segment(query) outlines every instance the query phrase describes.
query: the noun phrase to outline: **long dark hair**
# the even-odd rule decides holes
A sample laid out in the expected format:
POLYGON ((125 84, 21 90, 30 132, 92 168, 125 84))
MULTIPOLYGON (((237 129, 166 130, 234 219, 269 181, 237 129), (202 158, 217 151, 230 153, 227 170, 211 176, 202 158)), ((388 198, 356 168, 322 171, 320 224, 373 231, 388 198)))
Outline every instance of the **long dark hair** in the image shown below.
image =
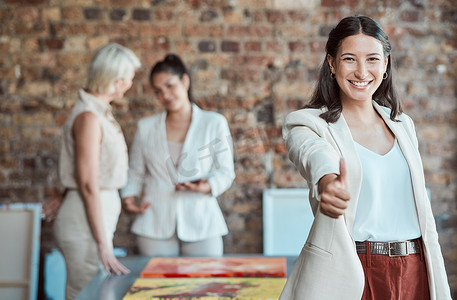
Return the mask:
POLYGON ((182 79, 185 73, 189 78, 189 82, 188 97, 190 102, 193 102, 192 90, 191 79, 190 74, 182 60, 178 55, 170 53, 166 55, 164 59, 158 62, 152 67, 149 78, 149 81, 152 86, 153 82, 153 76, 158 73, 165 72, 175 75, 182 79))
POLYGON ((306 107, 313 108, 321 108, 325 107, 329 109, 320 116, 328 122, 333 123, 339 119, 342 111, 342 106, 339 93, 339 87, 337 82, 331 76, 331 72, 327 57, 329 55, 336 59, 337 52, 343 40, 347 37, 361 33, 375 38, 380 41, 383 47, 384 57, 389 56, 386 73, 387 73, 387 78, 383 80, 381 84, 375 92, 372 98, 379 104, 391 108, 390 119, 395 120, 402 111, 401 105, 393 86, 391 46, 387 35, 377 22, 366 16, 360 15, 343 18, 335 28, 331 30, 326 46, 326 55, 323 63, 320 69, 318 82, 310 102, 306 107))

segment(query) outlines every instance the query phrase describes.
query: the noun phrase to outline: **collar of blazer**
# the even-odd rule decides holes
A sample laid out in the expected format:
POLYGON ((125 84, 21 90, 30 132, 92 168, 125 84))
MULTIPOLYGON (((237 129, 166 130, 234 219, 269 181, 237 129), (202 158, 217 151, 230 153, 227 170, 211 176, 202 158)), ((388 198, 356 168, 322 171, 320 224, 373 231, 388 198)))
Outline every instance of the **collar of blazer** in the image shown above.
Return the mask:
MULTIPOLYGON (((159 125, 160 140, 160 144, 163 148, 157 155, 162 155, 162 160, 165 164, 167 171, 170 176, 170 179, 173 184, 180 181, 178 174, 190 174, 189 172, 193 173, 193 170, 185 170, 181 163, 178 162, 176 168, 170 157, 170 153, 167 140, 166 129, 166 120, 167 112, 165 111, 161 113, 159 125)), ((193 141, 193 137, 195 134, 199 134, 199 125, 201 118, 201 110, 196 104, 192 103, 192 117, 191 122, 181 149, 180 159, 185 159, 188 155, 189 152, 195 152, 193 141)), ((192 177, 189 175, 187 175, 187 177, 192 177)))
MULTIPOLYGON (((394 134, 402 152, 408 164, 410 170, 417 209, 422 232, 424 235, 426 222, 425 221, 424 207, 427 196, 423 174, 422 164, 418 150, 415 146, 411 136, 414 132, 407 132, 406 126, 405 122, 410 122, 407 118, 401 117, 401 122, 395 122, 390 119, 390 110, 382 107, 373 100, 373 106, 383 119, 389 128, 394 134)), ((357 208, 357 204, 361 186, 362 178, 362 169, 360 159, 356 150, 350 130, 342 114, 341 117, 334 123, 329 123, 329 130, 338 147, 339 153, 345 159, 347 170, 348 187, 351 195, 351 200, 345 214, 345 219, 346 225, 351 236, 357 208)))

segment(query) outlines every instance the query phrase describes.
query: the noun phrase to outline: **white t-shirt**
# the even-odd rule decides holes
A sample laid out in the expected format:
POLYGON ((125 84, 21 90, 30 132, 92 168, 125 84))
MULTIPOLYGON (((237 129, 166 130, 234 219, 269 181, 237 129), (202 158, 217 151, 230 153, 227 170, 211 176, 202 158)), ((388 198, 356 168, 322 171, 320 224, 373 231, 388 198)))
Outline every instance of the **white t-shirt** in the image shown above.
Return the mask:
POLYGON ((408 165, 396 140, 394 145, 390 151, 384 155, 380 155, 356 143, 355 144, 361 161, 363 172, 362 183, 353 230, 353 236, 355 241, 378 241, 383 242, 414 239, 421 236, 417 213, 414 198, 410 173, 408 165))

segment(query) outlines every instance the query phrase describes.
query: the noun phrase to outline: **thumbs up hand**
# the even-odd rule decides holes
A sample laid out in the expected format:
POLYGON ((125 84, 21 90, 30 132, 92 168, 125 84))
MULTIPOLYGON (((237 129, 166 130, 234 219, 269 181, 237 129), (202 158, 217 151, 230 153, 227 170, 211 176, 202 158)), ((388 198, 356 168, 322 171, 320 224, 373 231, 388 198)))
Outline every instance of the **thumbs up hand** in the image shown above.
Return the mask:
POLYGON ((318 185, 318 190, 321 195, 320 210, 323 214, 333 218, 337 218, 342 215, 343 215, 345 210, 348 206, 348 202, 350 199, 350 195, 347 189, 346 176, 346 167, 345 162, 342 157, 340 160, 340 174, 329 174, 325 175, 319 180, 318 185))

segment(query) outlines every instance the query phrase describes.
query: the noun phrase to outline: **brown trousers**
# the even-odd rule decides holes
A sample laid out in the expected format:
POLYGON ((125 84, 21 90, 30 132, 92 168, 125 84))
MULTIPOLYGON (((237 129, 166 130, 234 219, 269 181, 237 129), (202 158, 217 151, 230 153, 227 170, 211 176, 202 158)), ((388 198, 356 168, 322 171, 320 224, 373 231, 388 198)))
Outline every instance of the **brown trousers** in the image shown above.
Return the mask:
POLYGON ((369 253, 363 254, 358 253, 365 275, 365 285, 362 300, 430 300, 430 295, 426 265, 421 247, 421 254, 411 254, 407 256, 393 257, 386 255, 374 255, 369 253))

